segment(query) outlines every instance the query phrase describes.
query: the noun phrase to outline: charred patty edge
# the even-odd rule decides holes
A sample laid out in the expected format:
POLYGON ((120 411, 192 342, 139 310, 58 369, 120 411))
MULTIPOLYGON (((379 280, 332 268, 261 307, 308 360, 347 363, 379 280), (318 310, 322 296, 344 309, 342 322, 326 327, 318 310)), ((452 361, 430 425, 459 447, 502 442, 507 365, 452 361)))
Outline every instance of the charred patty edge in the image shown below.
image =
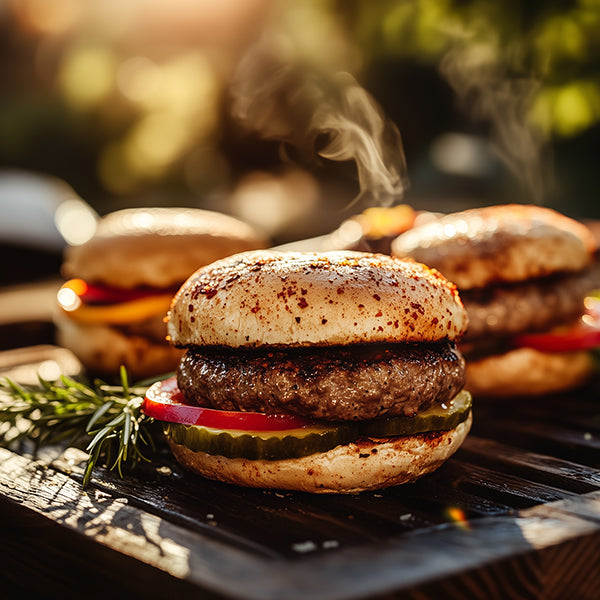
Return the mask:
POLYGON ((220 409, 277 413, 286 412, 325 420, 355 420, 398 415, 411 416, 454 397, 465 384, 465 361, 452 341, 434 343, 362 344, 322 348, 274 348, 255 350, 243 350, 218 347, 193 347, 187 350, 177 370, 178 385, 187 399, 202 405, 220 409))

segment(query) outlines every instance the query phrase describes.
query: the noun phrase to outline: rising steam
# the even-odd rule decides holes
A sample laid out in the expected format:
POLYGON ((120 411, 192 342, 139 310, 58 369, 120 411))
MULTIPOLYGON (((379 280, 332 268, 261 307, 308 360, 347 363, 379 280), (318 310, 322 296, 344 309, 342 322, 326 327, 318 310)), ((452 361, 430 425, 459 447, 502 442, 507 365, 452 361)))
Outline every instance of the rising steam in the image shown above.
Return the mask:
POLYGON ((310 160, 317 155, 333 161, 355 161, 360 191, 355 200, 367 205, 390 205, 402 197, 407 184, 407 171, 400 132, 395 124, 386 119, 377 103, 349 73, 326 74, 300 66, 280 48, 263 43, 252 49, 241 62, 231 85, 233 116, 248 129, 252 129, 264 139, 278 141, 293 147, 303 160, 310 160))
POLYGON ((542 203, 553 184, 552 171, 546 141, 541 133, 534 128, 529 121, 528 110, 531 99, 539 84, 531 77, 515 78, 497 56, 481 45, 468 46, 458 45, 446 54, 440 65, 441 72, 453 88, 464 108, 475 118, 482 119, 490 124, 490 138, 493 148, 506 166, 520 183, 533 203, 542 203))

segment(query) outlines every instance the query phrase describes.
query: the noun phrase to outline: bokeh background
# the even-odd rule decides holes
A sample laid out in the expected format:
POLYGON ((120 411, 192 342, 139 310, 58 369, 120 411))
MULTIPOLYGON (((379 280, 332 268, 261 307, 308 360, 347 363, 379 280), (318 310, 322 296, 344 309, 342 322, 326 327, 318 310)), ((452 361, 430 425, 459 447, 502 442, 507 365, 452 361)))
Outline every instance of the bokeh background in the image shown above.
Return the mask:
POLYGON ((277 244, 330 232, 345 218, 371 205, 409 204, 416 208, 444 212, 492 203, 531 202, 548 205, 577 218, 599 219, 596 184, 600 133, 600 0, 549 1, 435 0, 219 0, 1 0, 0 5, 0 240, 3 256, 0 284, 29 279, 57 271, 65 238, 55 211, 68 200, 83 235, 86 208, 99 215, 128 206, 195 206, 229 212, 259 225, 277 244))

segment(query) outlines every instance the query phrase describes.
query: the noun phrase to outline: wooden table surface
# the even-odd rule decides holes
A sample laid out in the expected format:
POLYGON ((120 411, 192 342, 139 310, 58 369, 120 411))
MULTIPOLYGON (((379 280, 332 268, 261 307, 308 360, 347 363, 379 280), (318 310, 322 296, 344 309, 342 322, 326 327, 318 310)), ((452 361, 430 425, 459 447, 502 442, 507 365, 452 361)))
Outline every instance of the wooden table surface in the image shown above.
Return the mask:
MULTIPOLYGON (((440 470, 413 484, 350 496, 326 496, 239 488, 206 480, 183 471, 161 447, 155 461, 122 480, 115 473, 97 470, 89 489, 81 491, 83 453, 74 449, 46 448, 34 458, 25 447, 0 450, 0 598, 106 598, 110 595, 134 598, 204 598, 313 600, 414 598, 600 598, 600 394, 595 386, 565 396, 526 401, 476 404, 473 431, 461 449, 440 470)), ((41 366, 75 372, 79 366, 66 351, 48 345, 0 352, 0 373, 30 380, 41 366)))

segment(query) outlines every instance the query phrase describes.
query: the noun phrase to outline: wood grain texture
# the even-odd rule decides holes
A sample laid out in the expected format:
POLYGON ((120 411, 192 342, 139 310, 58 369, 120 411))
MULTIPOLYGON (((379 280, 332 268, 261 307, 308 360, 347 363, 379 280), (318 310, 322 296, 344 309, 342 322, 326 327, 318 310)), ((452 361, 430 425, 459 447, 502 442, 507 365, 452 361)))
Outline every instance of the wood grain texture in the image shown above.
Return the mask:
MULTIPOLYGON (((592 389, 572 399, 579 416, 568 423, 557 411, 541 409, 565 405, 565 398, 523 407, 530 420, 523 426, 518 403, 482 407, 477 413, 473 433, 456 455, 437 472, 413 484, 352 496, 327 496, 237 488, 203 479, 182 471, 162 444, 152 465, 142 465, 123 481, 111 471, 96 470, 90 490, 81 491, 82 452, 49 447, 34 458, 25 447, 0 450, 0 581, 3 598, 81 598, 105 598, 117 589, 132 598, 187 597, 278 600, 493 598, 600 598, 599 550, 600 538, 600 461, 596 461, 599 405, 597 392, 592 389)), ((24 368, 11 358, 5 369, 24 368)), ((39 364, 26 352, 27 364, 39 364)))

